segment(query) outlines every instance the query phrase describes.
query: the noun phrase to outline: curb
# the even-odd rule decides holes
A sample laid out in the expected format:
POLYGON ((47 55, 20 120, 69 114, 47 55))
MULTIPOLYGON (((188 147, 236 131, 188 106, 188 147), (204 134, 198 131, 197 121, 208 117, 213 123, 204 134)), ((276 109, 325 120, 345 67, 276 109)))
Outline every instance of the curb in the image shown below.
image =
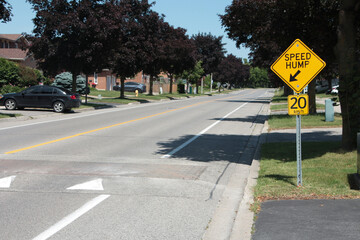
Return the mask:
POLYGON ((249 170, 250 171, 249 175, 247 179, 247 183, 244 191, 244 195, 240 203, 237 215, 232 232, 230 239, 232 240, 236 240, 240 239, 245 240, 250 240, 252 236, 252 230, 254 222, 255 213, 249 209, 254 202, 253 190, 257 183, 258 173, 260 169, 261 149, 261 145, 266 142, 266 134, 268 130, 268 121, 266 120, 263 127, 259 140, 258 144, 255 151, 253 160, 249 170))

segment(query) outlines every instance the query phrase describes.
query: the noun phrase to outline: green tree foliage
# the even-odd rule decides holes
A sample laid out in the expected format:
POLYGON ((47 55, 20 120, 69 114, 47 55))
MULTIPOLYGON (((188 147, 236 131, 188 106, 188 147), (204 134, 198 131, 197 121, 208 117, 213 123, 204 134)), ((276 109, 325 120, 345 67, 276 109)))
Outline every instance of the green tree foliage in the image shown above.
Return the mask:
POLYGON ((15 86, 21 88, 37 85, 39 83, 48 81, 38 70, 27 67, 20 65, 8 60, 0 58, 0 88, 7 86, 9 92, 9 86, 15 86))
POLYGON ((11 21, 11 17, 12 15, 11 10, 12 12, 12 6, 5 0, 0 0, 0 20, 3 24, 4 23, 11 21))
MULTIPOLYGON (((54 83, 51 85, 64 88, 70 90, 72 90, 72 81, 73 77, 71 73, 69 72, 64 72, 60 74, 58 74, 55 78, 54 83)), ((76 79, 76 92, 81 93, 81 94, 85 93, 86 87, 86 80, 83 76, 79 75, 78 75, 76 79)))
POLYGON ((251 67, 250 70, 250 76, 249 81, 247 87, 251 87, 255 88, 260 87, 269 87, 269 84, 268 71, 265 69, 257 67, 251 67))
POLYGON ((2 58, 0 58, 0 87, 2 87, 7 84, 15 85, 18 84, 18 83, 20 79, 18 66, 15 63, 2 58))
POLYGON ((182 78, 187 80, 187 84, 189 87, 189 84, 196 84, 199 80, 204 74, 205 72, 203 68, 202 67, 202 62, 200 61, 198 61, 195 65, 193 69, 189 70, 185 70, 181 75, 181 79, 182 78))

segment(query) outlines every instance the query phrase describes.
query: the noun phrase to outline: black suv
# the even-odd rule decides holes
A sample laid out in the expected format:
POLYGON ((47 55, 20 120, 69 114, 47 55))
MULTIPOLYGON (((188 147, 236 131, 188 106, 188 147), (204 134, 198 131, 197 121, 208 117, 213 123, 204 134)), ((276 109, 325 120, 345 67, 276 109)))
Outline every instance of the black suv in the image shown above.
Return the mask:
POLYGON ((76 108, 80 106, 81 102, 80 95, 72 93, 66 89, 58 87, 53 86, 41 85, 30 87, 18 93, 11 93, 0 95, 0 105, 4 105, 6 109, 10 110, 19 109, 24 109, 25 107, 44 108, 52 108, 56 112, 63 112, 72 108, 76 108))

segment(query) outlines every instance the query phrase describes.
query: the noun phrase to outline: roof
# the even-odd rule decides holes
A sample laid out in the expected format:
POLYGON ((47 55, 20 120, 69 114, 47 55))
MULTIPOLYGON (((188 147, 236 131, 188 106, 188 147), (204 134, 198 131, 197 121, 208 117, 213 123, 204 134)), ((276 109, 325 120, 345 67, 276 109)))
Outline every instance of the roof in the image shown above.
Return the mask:
POLYGON ((0 39, 8 39, 6 40, 16 41, 22 37, 24 36, 20 34, 0 34, 0 39))
POLYGON ((29 51, 20 50, 22 49, 10 48, 0 48, 0 57, 3 58, 11 60, 25 60, 27 57, 27 52, 29 51))

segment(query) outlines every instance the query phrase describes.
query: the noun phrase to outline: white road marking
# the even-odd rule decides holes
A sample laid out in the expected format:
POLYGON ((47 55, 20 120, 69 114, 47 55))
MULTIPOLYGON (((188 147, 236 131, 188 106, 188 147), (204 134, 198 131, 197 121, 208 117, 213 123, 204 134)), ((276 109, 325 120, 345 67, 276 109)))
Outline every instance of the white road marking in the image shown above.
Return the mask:
POLYGON ((111 195, 99 195, 99 196, 91 200, 78 209, 74 212, 65 217, 54 225, 52 226, 48 229, 34 238, 32 239, 35 240, 44 240, 49 238, 59 231, 61 230, 74 221, 99 204, 103 201, 107 199, 111 195))
POLYGON ((1 178, 0 181, 0 188, 10 188, 11 184, 14 180, 16 176, 8 176, 10 177, 1 178))
POLYGON ((101 179, 97 179, 95 180, 89 181, 84 183, 75 185, 66 189, 70 190, 104 190, 102 183, 103 180, 101 179))
POLYGON ((162 156, 161 158, 163 159, 165 158, 169 158, 176 153, 188 145, 202 135, 219 123, 223 120, 229 116, 233 113, 245 106, 245 105, 249 103, 247 102, 245 103, 239 107, 227 114, 219 120, 209 126, 193 137, 178 147, 167 154, 162 156))

